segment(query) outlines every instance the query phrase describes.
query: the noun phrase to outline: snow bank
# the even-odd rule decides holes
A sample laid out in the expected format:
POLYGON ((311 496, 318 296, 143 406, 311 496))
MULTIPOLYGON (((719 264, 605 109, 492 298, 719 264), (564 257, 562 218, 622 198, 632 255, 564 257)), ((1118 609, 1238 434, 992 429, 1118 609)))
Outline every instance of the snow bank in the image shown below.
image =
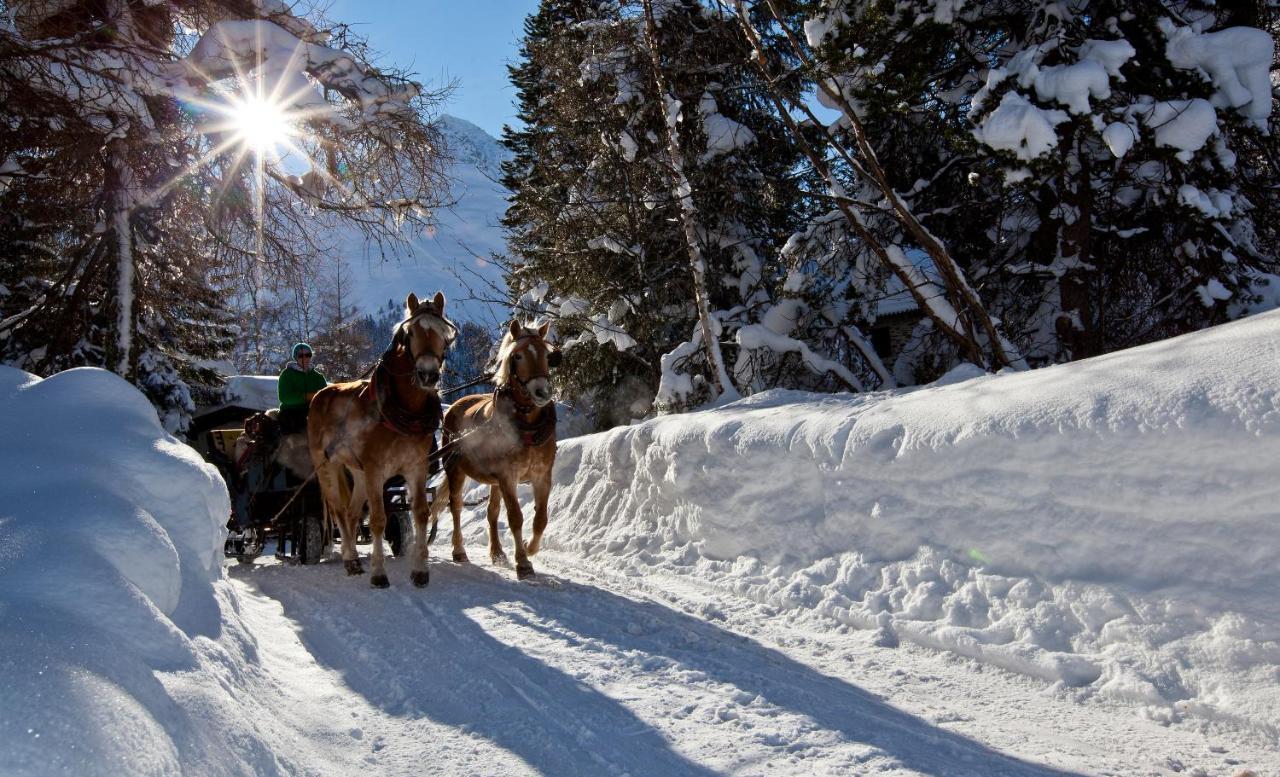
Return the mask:
POLYGON ((163 430, 154 410, 141 393, 110 372, 87 368, 68 371, 43 380, 11 368, 0 367, 0 671, 0 774, 130 774, 176 772, 189 754, 190 741, 179 733, 187 725, 157 678, 156 671, 184 671, 199 664, 194 639, 221 630, 220 609, 213 582, 221 578, 223 528, 229 511, 227 491, 216 471, 163 430))
POLYGON ((1143 348, 1038 371, 983 377, 955 374, 931 387, 872 395, 830 396, 773 391, 705 412, 666 418, 562 443, 553 493, 551 544, 614 560, 631 574, 682 573, 787 610, 806 610, 869 630, 881 645, 909 639, 1082 690, 1132 700, 1164 719, 1188 713, 1243 722, 1273 736, 1280 732, 1280 564, 1280 480, 1280 313, 1272 313, 1143 348))

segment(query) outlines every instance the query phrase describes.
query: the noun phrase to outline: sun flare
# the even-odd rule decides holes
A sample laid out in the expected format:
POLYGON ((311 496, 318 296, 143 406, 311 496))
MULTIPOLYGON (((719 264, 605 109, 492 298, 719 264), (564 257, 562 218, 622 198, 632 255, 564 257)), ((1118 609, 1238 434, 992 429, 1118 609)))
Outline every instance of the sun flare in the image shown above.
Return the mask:
POLYGON ((295 130, 288 116, 283 108, 272 101, 255 96, 239 102, 235 107, 231 115, 231 122, 238 136, 245 145, 260 154, 272 154, 288 143, 295 130))

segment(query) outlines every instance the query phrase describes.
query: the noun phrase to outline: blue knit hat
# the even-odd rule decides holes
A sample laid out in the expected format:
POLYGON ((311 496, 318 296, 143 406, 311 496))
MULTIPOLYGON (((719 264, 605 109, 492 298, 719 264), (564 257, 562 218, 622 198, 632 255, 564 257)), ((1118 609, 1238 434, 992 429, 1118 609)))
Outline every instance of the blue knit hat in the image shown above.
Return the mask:
POLYGON ((293 347, 291 353, 294 359, 298 358, 299 351, 305 350, 314 354, 314 350, 308 343, 302 342, 298 342, 293 347))

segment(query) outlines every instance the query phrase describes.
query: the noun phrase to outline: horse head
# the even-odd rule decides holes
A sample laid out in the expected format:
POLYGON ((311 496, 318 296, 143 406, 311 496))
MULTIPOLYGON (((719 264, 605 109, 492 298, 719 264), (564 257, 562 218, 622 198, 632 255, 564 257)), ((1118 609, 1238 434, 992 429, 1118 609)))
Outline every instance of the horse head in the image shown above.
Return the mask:
POLYGON ((445 354, 456 338, 457 330, 453 323, 444 318, 445 296, 439 292, 429 301, 419 301, 415 294, 410 293, 406 300, 405 319, 397 325, 393 339, 393 354, 402 364, 401 372, 411 375, 413 383, 420 389, 433 392, 438 390, 440 378, 445 365, 445 354))
POLYGON ((520 390, 538 409, 552 402, 552 387, 550 379, 550 370, 560 365, 560 351, 545 340, 550 324, 536 328, 526 328, 518 321, 513 319, 499 349, 498 364, 494 379, 496 384, 520 390))

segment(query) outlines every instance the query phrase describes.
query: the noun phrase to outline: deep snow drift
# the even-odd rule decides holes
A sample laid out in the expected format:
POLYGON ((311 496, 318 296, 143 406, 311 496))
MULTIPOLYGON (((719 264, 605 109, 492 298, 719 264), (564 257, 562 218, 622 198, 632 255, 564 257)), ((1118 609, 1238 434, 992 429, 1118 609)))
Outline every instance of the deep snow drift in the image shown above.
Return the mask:
POLYGON ((777 607, 818 612, 859 628, 877 629, 880 645, 908 639, 1073 687, 1148 704, 1148 714, 1164 720, 1188 714, 1239 721, 1273 738, 1280 729, 1280 544, 1280 313, 1270 313, 1177 339, 1077 363, 1030 372, 977 377, 961 368, 932 387, 877 395, 837 396, 771 392, 701 413, 667 417, 561 444, 547 546, 596 558, 610 554, 630 575, 676 571, 777 607))
POLYGON ((111 372, 86 368, 67 371, 44 380, 12 368, 0 367, 0 634, 0 770, 6 774, 89 773, 161 773, 203 760, 196 754, 202 739, 221 735, 200 730, 206 721, 190 721, 157 680, 154 671, 182 672, 200 667, 196 640, 223 630, 213 582, 223 578, 221 545, 229 504, 224 481, 191 449, 163 431, 154 409, 139 392, 111 372))

